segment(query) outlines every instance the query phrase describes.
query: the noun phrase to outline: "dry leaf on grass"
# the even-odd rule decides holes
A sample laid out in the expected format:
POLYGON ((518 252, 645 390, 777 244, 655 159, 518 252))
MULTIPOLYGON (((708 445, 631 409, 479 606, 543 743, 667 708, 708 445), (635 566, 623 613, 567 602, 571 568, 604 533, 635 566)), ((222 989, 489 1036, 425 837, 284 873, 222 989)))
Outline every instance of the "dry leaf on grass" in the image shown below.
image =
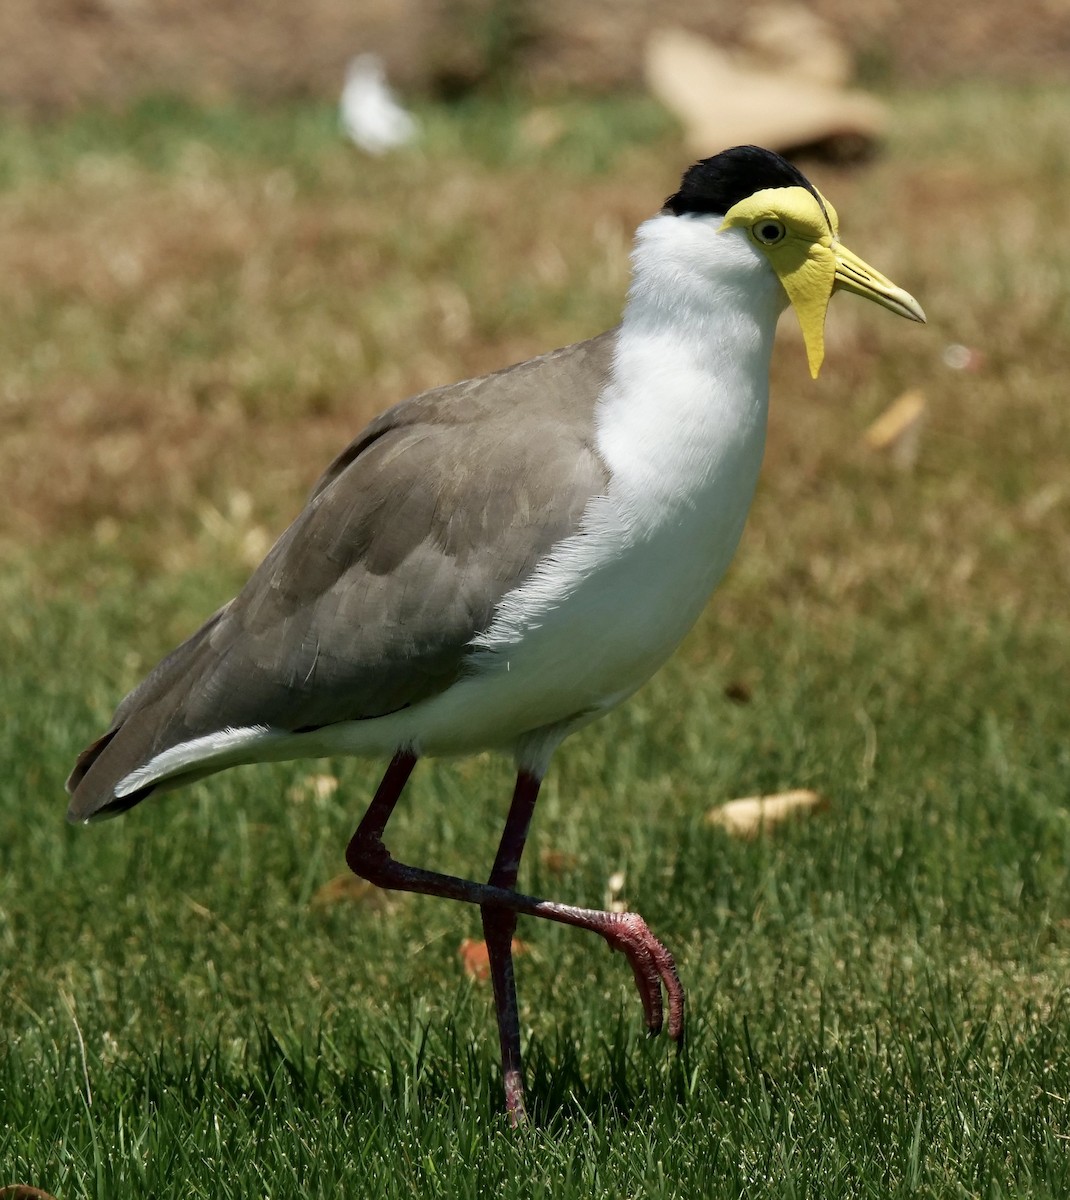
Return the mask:
POLYGON ((540 852, 540 862, 545 869, 556 876, 564 875, 575 870, 580 862, 577 854, 561 850, 547 849, 540 852))
POLYGON ((622 869, 612 873, 607 880, 603 904, 605 909, 610 912, 619 913, 627 912, 628 904, 623 897, 623 892, 626 882, 626 874, 622 869))
POLYGON ((323 773, 317 773, 305 777, 288 790, 288 799, 299 803, 309 799, 324 800, 335 792, 339 785, 339 780, 334 775, 323 773))
POLYGON ((733 836, 750 839, 790 818, 824 810, 828 807, 828 801, 817 792, 805 788, 772 795, 741 798, 716 806, 707 813, 707 823, 724 829, 733 836))
POLYGON ((317 889, 311 899, 311 907, 318 909, 325 909, 341 903, 366 904, 376 907, 382 906, 385 902, 385 894, 382 890, 350 873, 337 875, 317 889))
POLYGON ((920 442, 920 435, 926 412, 927 403, 924 393, 917 389, 911 389, 899 396, 866 430, 863 440, 871 450, 889 453, 895 465, 905 470, 911 469, 916 461, 920 442))
MULTIPOLYGON (((465 974, 475 980, 486 980, 490 975, 489 954, 485 940, 465 938, 459 945, 458 954, 465 974)), ((528 945, 514 938, 511 945, 513 956, 520 956, 528 953, 528 945)))
POLYGON ((561 114, 548 108, 536 108, 527 113, 519 122, 520 136, 531 145, 540 149, 553 145, 561 139, 567 130, 567 126, 561 114))
POLYGON ((1028 526, 1034 526, 1042 522, 1052 511, 1063 503, 1070 491, 1063 483, 1051 483, 1040 489, 1025 500, 1021 507, 1021 517, 1028 526))

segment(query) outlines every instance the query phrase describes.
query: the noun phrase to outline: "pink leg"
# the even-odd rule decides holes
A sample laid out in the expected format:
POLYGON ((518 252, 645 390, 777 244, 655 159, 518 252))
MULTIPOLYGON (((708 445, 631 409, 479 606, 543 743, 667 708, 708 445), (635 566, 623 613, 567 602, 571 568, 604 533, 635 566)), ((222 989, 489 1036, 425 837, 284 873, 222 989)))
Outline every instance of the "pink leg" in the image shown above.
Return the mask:
POLYGON ((379 887, 435 895, 481 906, 498 1012, 508 1109, 515 1125, 523 1116, 523 1091, 519 1046, 519 1032, 512 964, 511 941, 517 913, 540 917, 596 932, 629 959, 651 1034, 661 1032, 664 1020, 662 987, 669 1001, 669 1036, 678 1042, 683 1035, 684 994, 672 956, 637 913, 613 913, 560 904, 512 891, 540 780, 521 771, 489 884, 481 884, 394 861, 381 839, 387 822, 417 761, 411 752, 397 752, 346 851, 347 862, 354 873, 379 887))
MULTIPOLYGON (((495 905, 482 905, 481 915, 489 959, 501 1048, 506 1105, 511 1122, 515 1126, 526 1120, 519 1020, 512 952, 512 941, 517 922, 517 912, 495 905)), ((491 886, 513 890, 541 780, 527 771, 519 771, 510 808, 489 881, 491 886)))

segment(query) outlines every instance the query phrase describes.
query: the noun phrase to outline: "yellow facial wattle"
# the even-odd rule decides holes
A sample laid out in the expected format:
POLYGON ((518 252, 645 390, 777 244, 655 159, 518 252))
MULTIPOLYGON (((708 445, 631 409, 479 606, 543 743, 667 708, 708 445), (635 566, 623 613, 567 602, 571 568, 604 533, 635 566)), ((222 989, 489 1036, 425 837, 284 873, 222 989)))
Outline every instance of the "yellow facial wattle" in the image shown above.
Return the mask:
POLYGON ((734 205, 725 216, 721 229, 742 228, 752 243, 766 255, 786 292, 802 329, 811 374, 816 379, 824 357, 824 327, 828 304, 834 290, 841 288, 857 293, 909 319, 924 322, 925 316, 917 301, 839 243, 837 213, 825 199, 801 186, 763 189, 734 205))

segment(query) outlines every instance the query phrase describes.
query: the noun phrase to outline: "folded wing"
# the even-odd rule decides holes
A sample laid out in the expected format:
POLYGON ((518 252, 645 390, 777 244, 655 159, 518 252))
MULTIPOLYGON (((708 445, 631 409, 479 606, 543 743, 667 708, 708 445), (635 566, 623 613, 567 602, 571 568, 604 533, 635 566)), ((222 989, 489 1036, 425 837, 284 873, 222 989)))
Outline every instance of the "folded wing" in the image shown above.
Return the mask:
MULTIPOLYGON (((462 671, 470 640, 489 625, 501 597, 524 580, 552 545, 576 530, 586 505, 606 484, 605 469, 592 444, 594 403, 609 372, 614 336, 613 332, 495 374, 413 397, 376 419, 328 468, 303 509, 238 595, 160 663, 119 705, 109 731, 82 754, 69 780, 71 821, 124 810, 158 788, 157 783, 117 796, 122 780, 166 750, 231 729, 261 726, 293 733, 344 721, 372 719, 419 703, 449 687, 462 671)), ((168 787, 211 772, 191 763, 168 787)))

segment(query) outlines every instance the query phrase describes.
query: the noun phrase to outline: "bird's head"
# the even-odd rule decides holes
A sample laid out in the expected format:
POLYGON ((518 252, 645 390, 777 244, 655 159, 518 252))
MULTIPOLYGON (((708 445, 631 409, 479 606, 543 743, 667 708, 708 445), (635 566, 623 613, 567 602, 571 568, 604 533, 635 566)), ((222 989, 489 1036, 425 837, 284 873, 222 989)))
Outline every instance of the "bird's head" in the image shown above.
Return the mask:
POLYGON ((811 374, 816 377, 824 357, 824 324, 829 301, 834 290, 841 289, 859 294, 906 318, 924 323, 924 312, 916 300, 849 250, 838 239, 838 217, 833 207, 794 166, 773 152, 752 146, 741 146, 695 164, 684 174, 680 190, 666 201, 666 209, 678 215, 724 215, 718 231, 738 230, 767 259, 780 281, 802 327, 811 374))

